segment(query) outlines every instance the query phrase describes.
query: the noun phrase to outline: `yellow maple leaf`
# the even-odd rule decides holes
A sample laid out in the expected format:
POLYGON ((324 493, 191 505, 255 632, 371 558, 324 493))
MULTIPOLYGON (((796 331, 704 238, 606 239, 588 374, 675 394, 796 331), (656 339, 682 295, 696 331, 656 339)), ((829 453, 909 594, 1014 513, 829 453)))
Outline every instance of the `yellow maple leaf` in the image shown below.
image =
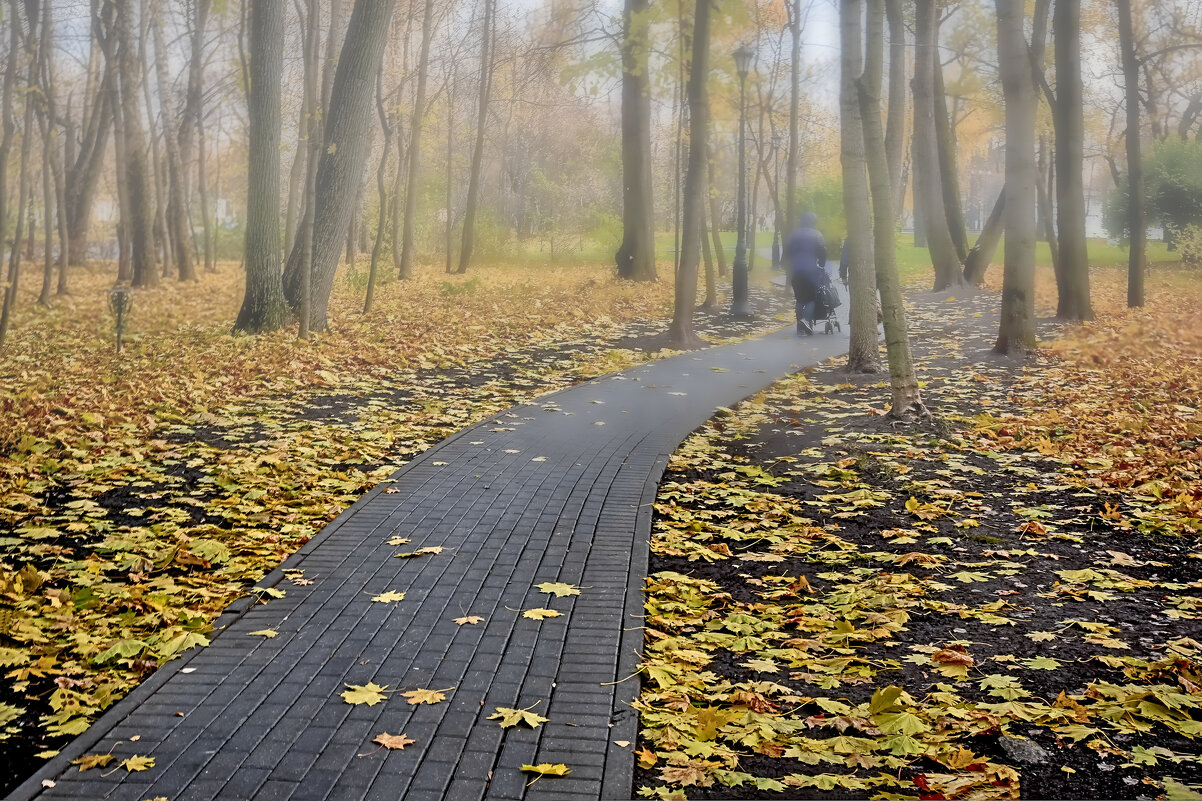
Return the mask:
POLYGON ((376 685, 373 681, 365 685, 345 685, 349 688, 341 693, 341 697, 349 704, 355 705, 364 704, 372 706, 385 700, 386 686, 376 685))
POLYGON ((528 610, 523 613, 523 618, 538 620, 543 620, 549 618, 555 618, 563 615, 556 610, 545 608, 537 608, 528 610))
POLYGON ((406 697, 408 705, 429 704, 435 704, 445 700, 445 690, 419 689, 402 693, 402 697, 406 697))
POLYGON ((543 776, 567 776, 571 771, 565 764, 559 763, 555 764, 549 763, 541 763, 537 765, 529 764, 524 764, 519 769, 524 772, 536 773, 543 776))

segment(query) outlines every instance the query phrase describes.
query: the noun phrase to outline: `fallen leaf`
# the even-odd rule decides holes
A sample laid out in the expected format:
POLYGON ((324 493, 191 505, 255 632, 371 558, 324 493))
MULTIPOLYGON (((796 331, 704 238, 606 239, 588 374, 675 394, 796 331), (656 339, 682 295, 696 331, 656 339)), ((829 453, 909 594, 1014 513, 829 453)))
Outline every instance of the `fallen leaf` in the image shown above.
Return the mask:
POLYGON ((564 764, 541 763, 537 765, 525 764, 520 767, 520 771, 534 773, 545 776, 566 776, 572 771, 564 764))
POLYGON ((500 707, 496 707, 496 712, 489 716, 489 720, 499 720, 502 728, 507 728, 523 724, 531 728, 535 728, 549 719, 527 710, 516 709, 500 707))
POLYGON ((558 597, 562 597, 576 595, 580 594, 580 589, 570 584, 562 583, 545 582, 537 586, 540 592, 545 593, 552 594, 558 597))
POLYGON ((366 704, 371 707, 385 700, 384 692, 388 687, 377 685, 372 681, 365 685, 345 685, 349 688, 342 692, 341 696, 346 703, 353 705, 366 704))
POLYGON ((401 695, 406 698, 409 705, 428 704, 435 704, 444 701, 446 696, 444 691, 433 690, 429 689, 419 689, 402 693, 401 695))
POLYGON ((377 743, 387 749, 394 750, 402 750, 406 747, 415 743, 417 741, 407 738, 406 734, 394 735, 383 733, 374 738, 373 742, 377 743))
POLYGON ((155 758, 150 756, 143 756, 135 755, 124 760, 121 765, 131 772, 138 772, 147 770, 155 765, 155 758))
POLYGON ((372 597, 372 602, 391 603, 399 602, 405 599, 405 592, 389 591, 372 597))
POLYGON ((264 629, 260 630, 249 632, 248 636, 261 636, 269 639, 278 636, 278 632, 270 629, 264 629))
POLYGON ((549 618, 555 618, 563 615, 556 610, 544 608, 537 608, 528 610, 523 613, 523 618, 538 620, 543 620, 549 618))
POLYGON ((461 626, 467 624, 475 625, 481 623, 485 618, 478 616, 465 616, 452 619, 455 623, 461 626))

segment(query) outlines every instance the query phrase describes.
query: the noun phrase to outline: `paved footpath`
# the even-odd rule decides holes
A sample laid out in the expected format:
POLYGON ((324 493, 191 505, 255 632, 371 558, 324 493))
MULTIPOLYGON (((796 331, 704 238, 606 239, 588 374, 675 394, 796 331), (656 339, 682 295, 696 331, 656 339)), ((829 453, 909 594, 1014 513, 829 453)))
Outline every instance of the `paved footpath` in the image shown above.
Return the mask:
POLYGON ((629 705, 639 690, 635 672, 653 500, 666 460, 682 440, 721 406, 730 406, 792 371, 846 351, 846 334, 798 339, 789 328, 756 340, 676 356, 572 387, 461 432, 414 460, 343 513, 259 586, 276 585, 287 594, 262 604, 245 599, 226 611, 211 644, 163 667, 8 798, 23 799, 312 800, 629 799, 637 721, 629 705), (149 771, 77 771, 69 759, 110 751, 121 759, 134 754, 155 757, 149 771), (496 707, 529 708, 551 720, 537 729, 501 728, 490 716, 496 707), (339 696, 347 685, 385 684, 391 693, 381 704, 351 706, 339 696), (538 780, 518 769, 525 763, 566 763, 572 775, 538 780), (409 705, 399 692, 427 688, 447 691, 442 703, 409 705), (380 733, 405 734, 416 742, 403 750, 383 750, 371 741, 380 733), (579 596, 555 597, 537 590, 544 581, 580 586, 579 596), (563 616, 540 621, 522 617, 523 609, 556 608, 563 616), (441 554, 392 559, 394 553, 440 546, 441 554), (391 590, 406 593, 399 603, 372 602, 371 597, 391 590), (301 570, 311 584, 295 585, 283 571, 301 570), (484 618, 478 625, 454 623, 464 615, 484 618), (273 639, 250 634, 267 628, 279 632, 273 639), (412 540, 397 547, 386 542, 397 536, 412 540))

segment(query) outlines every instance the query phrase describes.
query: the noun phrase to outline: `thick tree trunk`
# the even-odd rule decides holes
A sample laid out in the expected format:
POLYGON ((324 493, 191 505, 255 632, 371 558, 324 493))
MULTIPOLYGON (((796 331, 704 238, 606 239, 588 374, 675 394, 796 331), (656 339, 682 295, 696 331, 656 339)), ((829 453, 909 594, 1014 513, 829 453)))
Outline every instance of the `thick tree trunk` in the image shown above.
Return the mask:
POLYGON ((423 12, 421 48, 419 58, 416 89, 411 124, 409 151, 411 155, 408 166, 399 272, 401 279, 412 279, 415 250, 416 222, 421 163, 420 150, 425 108, 429 63, 429 56, 433 30, 434 0, 426 0, 423 12))
POLYGON ((1005 102, 1005 225, 1003 290, 1000 329, 994 351, 1002 354, 1027 351, 1035 346, 1034 313, 1035 216, 1032 212, 1037 202, 1035 147, 1035 129, 1037 106, 1033 73, 1024 30, 1025 0, 996 0, 999 59, 1005 102))
POLYGON ((1055 7, 1053 23, 1057 70, 1057 92, 1059 103, 1054 107, 1057 216, 1060 250, 1060 272, 1064 279, 1059 316, 1076 321, 1093 319, 1086 233, 1083 168, 1084 146, 1083 82, 1081 63, 1081 0, 1058 0, 1055 7))
POLYGON ((482 25, 477 128, 469 177, 457 274, 465 274, 470 266, 474 251, 476 234, 475 227, 479 204, 480 186, 482 180, 483 154, 486 136, 493 67, 493 49, 495 34, 493 27, 495 22, 496 0, 483 0, 483 21, 482 25))
MULTIPOLYGON (((307 18, 310 22, 306 35, 304 53, 304 93, 311 112, 306 122, 307 130, 306 144, 308 151, 306 162, 304 215, 296 247, 300 248, 299 285, 300 300, 298 306, 299 321, 297 338, 308 341, 313 325, 313 279, 314 265, 317 173, 318 169, 318 150, 323 122, 320 104, 318 69, 320 4, 318 0, 307 0, 307 18)), ((337 239, 332 246, 331 262, 336 266, 339 243, 337 239)))
MULTIPOLYGON (((181 148, 180 138, 175 135, 178 123, 174 100, 169 77, 167 49, 161 21, 157 14, 152 24, 156 56, 155 60, 167 153, 168 199, 166 214, 166 223, 178 278, 182 281, 196 280, 195 264, 193 259, 192 234, 188 214, 186 164, 181 148)), ((186 140, 190 143, 193 137, 189 134, 186 140)))
POLYGON ((693 347, 702 341, 694 331, 692 321, 696 303, 698 270, 703 229, 703 208, 705 199, 707 158, 706 139, 709 127, 708 75, 710 0, 697 0, 694 18, 690 73, 687 89, 690 121, 690 146, 682 209, 682 236, 680 266, 676 277, 674 314, 669 329, 669 338, 674 347, 680 349, 693 347))
POLYGON ((121 96, 125 159, 124 182, 127 188, 129 217, 122 217, 122 225, 126 230, 129 243, 131 264, 131 281, 134 286, 154 286, 159 280, 153 235, 154 218, 152 204, 153 198, 147 141, 143 125, 140 95, 143 79, 135 41, 137 30, 133 0, 114 0, 116 7, 116 26, 118 57, 118 75, 121 88, 121 96))
POLYGON ((907 104, 906 77, 907 52, 906 41, 906 30, 901 0, 885 0, 889 37, 889 87, 885 141, 886 156, 893 193, 893 206, 896 215, 903 208, 905 189, 902 175, 907 104))
POLYGON ((1004 188, 997 198, 991 212, 965 263, 964 276, 966 283, 975 286, 982 286, 987 271, 993 259, 1002 237, 1006 194, 1004 188))
MULTIPOLYGON (((355 198, 366 155, 367 128, 370 124, 374 102, 374 80, 390 29, 389 23, 396 0, 357 0, 348 23, 346 38, 357 46, 344 49, 333 84, 330 107, 325 118, 324 141, 316 170, 314 195, 311 201, 314 208, 312 279, 312 326, 315 331, 327 328, 327 307, 345 231, 354 208, 355 198)), ((301 259, 304 247, 294 245, 284 277, 285 294, 294 309, 301 307, 301 259)))
POLYGON ((284 299, 280 273, 281 257, 279 206, 282 78, 283 52, 286 23, 283 4, 276 0, 249 0, 249 53, 248 122, 248 186, 245 255, 247 278, 244 299, 234 330, 257 333, 276 330, 286 325, 291 315, 284 299))
POLYGON ((69 250, 73 266, 85 264, 94 203, 114 122, 115 70, 109 61, 103 65, 103 75, 96 83, 96 98, 89 104, 81 129, 83 133, 77 154, 67 157, 67 172, 65 181, 69 250))
POLYGON ((867 155, 873 214, 874 254, 877 284, 880 291, 892 396, 889 416, 899 419, 930 416, 922 401, 909 343, 907 322, 896 261, 892 201, 893 188, 884 147, 884 134, 881 119, 881 92, 884 55, 884 8, 881 2, 868 2, 867 41, 864 75, 858 83, 865 151, 867 155))
POLYGON ((650 38, 650 0, 625 0, 623 17, 621 120, 623 177, 623 239, 615 257, 618 275, 629 280, 656 281, 652 176, 651 119, 651 84, 648 72, 648 55, 651 45, 650 38))
POLYGON ((1142 166, 1139 85, 1139 61, 1136 54, 1131 5, 1131 0, 1117 0, 1121 52, 1125 91, 1126 127, 1126 150, 1128 169, 1128 225, 1130 240, 1128 272, 1128 307, 1143 307, 1145 298, 1144 281, 1146 266, 1146 217, 1144 191, 1144 170, 1142 166))
POLYGON ((958 147, 955 130, 949 113, 942 66, 936 57, 934 64, 935 129, 939 158, 941 187, 948 229, 959 261, 963 262, 967 258, 968 240, 960 195, 957 156, 958 147))
POLYGON ((935 77, 937 37, 937 12, 934 0, 917 0, 917 15, 915 45, 915 76, 913 82, 914 106, 914 181, 916 218, 921 207, 921 221, 935 274, 933 290, 943 290, 962 284, 962 267, 948 228, 946 207, 944 203, 935 119, 935 77))
MULTIPOLYGON (((10 57, 6 59, 0 110, 0 126, 3 130, 0 134, 0 221, 7 220, 8 208, 8 165, 15 128, 13 116, 13 95, 17 77, 18 58, 10 57)), ((7 333, 17 288, 17 277, 7 269, 2 299, 0 303, 0 347, 2 347, 7 333)), ((10 10, 7 16, 9 39, 9 54, 16 54, 20 49, 20 17, 18 13, 18 0, 10 0, 10 10)))
POLYGON ((785 236, 799 223, 796 214, 797 177, 800 142, 800 93, 801 71, 801 43, 802 27, 801 20, 802 0, 786 0, 789 14, 789 26, 791 37, 790 79, 789 134, 788 152, 786 168, 785 236))
POLYGON ((69 257, 64 218, 64 188, 58 128, 57 90, 53 51, 53 4, 44 1, 42 11, 39 73, 44 106, 39 117, 43 147, 43 178, 45 241, 45 271, 40 303, 50 306, 56 264, 52 257, 52 238, 55 230, 51 224, 52 217, 56 222, 59 242, 58 261, 58 294, 66 294, 67 284, 66 271, 69 257))
POLYGON ((1063 285, 1059 255, 1059 246, 1055 228, 1052 196, 1053 190, 1054 173, 1046 137, 1040 134, 1037 159, 1037 241, 1043 240, 1048 243, 1058 289, 1063 285))
POLYGON ((876 290, 872 251, 872 228, 863 123, 861 118, 857 84, 863 69, 863 0, 843 0, 840 6, 841 51, 841 81, 840 85, 842 173, 844 190, 843 195, 847 232, 844 247, 848 249, 850 294, 848 372, 875 373, 881 368, 877 337, 876 290))

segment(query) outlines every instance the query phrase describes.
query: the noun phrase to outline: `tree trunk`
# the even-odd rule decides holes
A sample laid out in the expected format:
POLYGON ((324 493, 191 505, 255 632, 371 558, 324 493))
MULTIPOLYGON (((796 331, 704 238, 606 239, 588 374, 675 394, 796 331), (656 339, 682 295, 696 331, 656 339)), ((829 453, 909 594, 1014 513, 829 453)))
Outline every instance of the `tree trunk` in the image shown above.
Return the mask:
POLYGON ((943 71, 939 58, 934 58, 935 131, 939 158, 941 187, 948 228, 959 261, 963 262, 967 257, 968 241, 959 188, 956 133, 948 110, 943 71))
MULTIPOLYGON (((303 182, 307 174, 307 165, 308 149, 307 141, 308 122, 311 111, 308 106, 308 96, 302 92, 302 102, 297 128, 297 137, 291 166, 289 172, 288 191, 285 215, 284 247, 291 251, 296 243, 298 217, 304 216, 304 208, 305 196, 302 190, 303 182)), ((307 30, 306 23, 302 27, 302 41, 307 41, 307 30)), ((311 68, 306 64, 305 69, 311 68)))
POLYGON ((1046 137, 1040 135, 1037 162, 1037 205, 1039 212, 1037 216, 1037 242, 1041 238, 1048 243, 1058 289, 1063 285, 1060 267, 1058 238, 1055 230, 1052 198, 1054 175, 1046 137))
MULTIPOLYGON (((154 196, 153 226, 152 231, 156 261, 161 263, 161 277, 168 277, 173 269, 166 220, 166 201, 167 197, 166 174, 154 107, 149 56, 150 30, 150 19, 157 14, 157 9, 152 9, 150 0, 140 0, 138 50, 139 69, 142 75, 141 83, 144 103, 147 110, 147 130, 150 161, 150 179, 154 196)), ((162 122, 166 128, 166 117, 162 122)))
MULTIPOLYGON (((186 167, 180 140, 175 133, 178 123, 168 70, 168 56, 161 20, 157 13, 152 23, 156 57, 155 61, 167 154, 168 196, 166 223, 178 278, 182 281, 196 281, 196 274, 192 246, 192 235, 188 212, 186 167)), ((189 133, 187 140, 190 144, 193 136, 189 133)))
MULTIPOLYGON (((376 105, 383 135, 383 141, 379 166, 377 172, 377 186, 379 210, 375 240, 372 250, 363 313, 368 315, 372 310, 377 273, 383 244, 386 238, 385 233, 388 216, 387 170, 391 147, 392 128, 384 101, 383 88, 385 69, 385 61, 382 57, 376 85, 376 105)), ((400 202, 398 197, 394 202, 400 202)))
POLYGON ((474 251, 476 233, 475 226, 478 210, 483 161, 483 152, 486 138, 488 111, 492 80, 494 32, 496 0, 483 0, 483 21, 482 25, 477 129, 469 177, 457 274, 465 274, 469 268, 474 251))
POLYGON ((114 0, 116 7, 116 28, 118 52, 118 74, 121 90, 122 117, 125 146, 125 165, 124 182, 127 188, 129 217, 122 217, 122 225, 126 230, 129 242, 131 265, 131 281, 134 286, 154 286, 159 280, 153 237, 154 216, 152 205, 153 195, 146 135, 143 127, 140 95, 143 78, 135 41, 137 30, 133 0, 114 0))
POLYGON ((1128 226, 1130 239, 1128 273, 1128 307, 1143 307, 1145 298, 1144 279, 1146 268, 1146 218, 1144 188, 1144 170, 1142 166, 1139 85, 1139 63, 1136 53, 1130 0, 1117 0, 1122 66, 1124 78, 1126 121, 1126 150, 1128 169, 1128 226))
POLYGON ((915 75, 913 82, 914 106, 914 181, 916 216, 920 206, 922 225, 935 273, 934 290, 940 291, 962 284, 962 267, 948 228, 946 207, 943 199, 942 184, 935 119, 935 77, 937 37, 937 12, 934 0, 917 0, 915 75))
POLYGON ((965 263, 964 276, 966 283, 975 286, 982 286, 988 268, 991 264, 1002 237, 1006 194, 1003 187, 996 200, 992 210, 965 263))
MULTIPOLYGON (((374 103, 374 80, 390 29, 389 22, 396 0, 356 0, 348 23, 346 39, 357 45, 343 50, 333 83, 330 108, 325 118, 324 139, 316 168, 315 186, 312 204, 319 213, 314 213, 311 303, 313 330, 324 330, 327 326, 327 307, 345 231, 354 208, 355 198, 366 155, 367 130, 371 120, 374 103)), ((294 309, 299 309, 302 302, 301 284, 302 280, 301 260, 304 248, 294 246, 284 276, 285 295, 294 309)))
POLYGON ((648 55, 650 48, 650 0, 625 0, 623 16, 621 113, 623 182, 623 239, 615 257, 618 274, 621 278, 639 281, 656 281, 652 176, 651 113, 651 83, 648 71, 648 55))
POLYGON ((416 220, 421 162, 420 154, 421 138, 425 110, 430 48, 433 32, 434 0, 426 0, 423 12, 421 48, 419 58, 416 90, 411 123, 409 151, 411 155, 408 166, 399 274, 402 279, 411 279, 413 274, 413 261, 416 248, 416 220))
MULTIPOLYGON (((89 96, 85 98, 85 109, 81 127, 82 136, 77 153, 66 156, 67 172, 65 180, 69 251, 73 264, 82 265, 86 259, 92 211, 101 173, 104 167, 109 138, 114 122, 115 66, 112 60, 99 58, 103 47, 98 36, 94 35, 92 55, 89 64, 87 87, 89 96), (101 78, 93 78, 99 71, 101 78)), ((92 0, 92 16, 95 26, 100 15, 99 0, 92 0)), ((68 136, 68 144, 70 148, 72 137, 68 136)))
POLYGON ((243 303, 234 330, 254 333, 274 331, 288 324, 290 313, 283 295, 280 270, 281 260, 279 205, 282 75, 286 23, 283 5, 277 0, 250 0, 249 15, 248 159, 247 212, 245 250, 247 278, 243 303))
POLYGON ((1037 202, 1035 147, 1035 127, 1037 107, 1033 72, 1024 31, 1025 0, 996 0, 999 60, 1005 103, 1005 194, 1004 224, 1005 228, 1003 289, 1000 328, 994 351, 1002 354, 1027 351, 1035 346, 1034 312, 1035 216, 1032 212, 1037 202))
MULTIPOLYGON (((304 214, 297 245, 300 249, 300 287, 298 339, 308 341, 313 325, 313 284, 315 241, 316 191, 318 168, 318 150, 324 118, 319 106, 318 68, 317 64, 320 35, 320 0, 308 0, 307 18, 310 24, 306 32, 304 83, 306 102, 311 111, 307 122, 307 147, 304 214)), ((335 268, 340 244, 336 238, 331 245, 331 272, 335 268)))
MULTIPOLYGON (((17 76, 18 58, 9 56, 6 60, 4 73, 0 112, 0 203, 0 225, 8 218, 8 165, 15 128, 13 116, 13 94, 17 76)), ((16 276, 7 270, 3 298, 0 302, 0 347, 3 346, 16 293, 16 276)), ((10 0, 10 12, 7 16, 10 36, 9 53, 16 54, 20 46, 20 27, 18 10, 18 0, 10 0)))
MULTIPOLYGON (((33 133, 35 88, 37 80, 37 52, 34 38, 37 26, 37 17, 30 16, 26 21, 30 33, 25 37, 23 58, 27 61, 26 87, 24 102, 22 140, 20 154, 17 213, 12 247, 10 252, 7 283, 0 312, 0 347, 6 338, 19 285, 22 240, 26 219, 31 180, 30 171, 31 150, 34 137, 33 133)), ((19 29, 21 16, 18 10, 18 0, 10 2, 11 25, 19 29)), ((9 54, 10 61, 17 61, 19 33, 14 31, 9 54)))
MULTIPOLYGON (((187 172, 195 149, 197 166, 196 174, 201 212, 205 272, 214 272, 216 268, 213 232, 212 210, 208 204, 207 159, 204 118, 203 70, 207 21, 213 0, 195 0, 195 17, 191 21, 191 50, 188 73, 188 85, 184 109, 180 118, 179 145, 181 162, 187 172)), ((191 218, 185 211, 186 237, 185 246, 193 248, 191 218)), ((186 176, 184 186, 185 198, 190 201, 191 197, 186 176)))
POLYGON ((709 127, 708 74, 710 0, 697 0, 694 19, 690 73, 687 89, 690 119, 690 145, 686 180, 683 200, 680 268, 676 277, 674 313, 669 329, 669 339, 676 349, 692 348, 702 341, 694 332, 692 320, 696 303, 698 269, 701 243, 707 155, 706 142, 709 127))
POLYGON ((800 141, 800 115, 801 41, 802 29, 801 20, 802 0, 786 0, 789 16, 789 26, 791 37, 790 79, 789 134, 789 143, 786 169, 785 236, 799 223, 796 214, 797 176, 800 141))
POLYGON ((907 52, 906 47, 906 30, 901 0, 885 0, 889 34, 889 87, 885 141, 886 156, 893 192, 893 207, 896 214, 903 208, 905 189, 902 176, 907 104, 906 77, 907 52))
POLYGON ((719 278, 725 277, 728 270, 726 256, 721 240, 721 216, 718 201, 718 195, 714 185, 715 162, 712 141, 712 125, 711 130, 707 135, 707 169, 706 174, 707 180, 710 222, 710 232, 716 257, 719 278))
POLYGON ((841 56, 840 106, 841 110, 841 157, 844 192, 843 197, 847 231, 844 247, 848 249, 850 290, 848 371, 858 373, 874 373, 880 369, 876 313, 876 284, 873 267, 872 244, 872 227, 863 124, 861 120, 857 83, 863 70, 863 0, 845 0, 840 4, 841 56))
POLYGON ((1057 92, 1059 103, 1054 107, 1057 216, 1060 250, 1060 271, 1065 279, 1059 316, 1076 321, 1093 319, 1086 232, 1083 167, 1084 146, 1083 83, 1081 64, 1081 0, 1057 0, 1053 21, 1057 69, 1057 92))
MULTIPOLYGON (((707 211, 703 204, 701 224, 702 253, 704 266, 705 298, 701 307, 708 311, 715 311, 718 307, 716 266, 708 232, 709 226, 706 219, 707 211)), ((707 159, 707 176, 709 171, 709 165, 707 159)))
POLYGON ((39 300, 45 307, 50 305, 56 265, 52 255, 52 238, 55 230, 52 226, 52 219, 56 219, 59 242, 58 274, 60 285, 59 294, 63 294, 66 286, 67 246, 64 235, 63 212, 63 182, 61 166, 59 162, 59 138, 57 124, 57 105, 53 47, 53 4, 43 1, 42 9, 39 75, 44 106, 38 115, 43 147, 43 183, 45 232, 43 285, 39 300))
POLYGON ((884 146, 884 134, 881 119, 881 92, 884 55, 884 5, 879 2, 868 2, 867 41, 864 73, 858 84, 864 145, 867 156, 873 215, 874 254, 877 284, 880 291, 892 396, 889 416, 898 419, 930 416, 922 401, 909 343, 907 322, 896 261, 892 202, 893 188, 884 146))

